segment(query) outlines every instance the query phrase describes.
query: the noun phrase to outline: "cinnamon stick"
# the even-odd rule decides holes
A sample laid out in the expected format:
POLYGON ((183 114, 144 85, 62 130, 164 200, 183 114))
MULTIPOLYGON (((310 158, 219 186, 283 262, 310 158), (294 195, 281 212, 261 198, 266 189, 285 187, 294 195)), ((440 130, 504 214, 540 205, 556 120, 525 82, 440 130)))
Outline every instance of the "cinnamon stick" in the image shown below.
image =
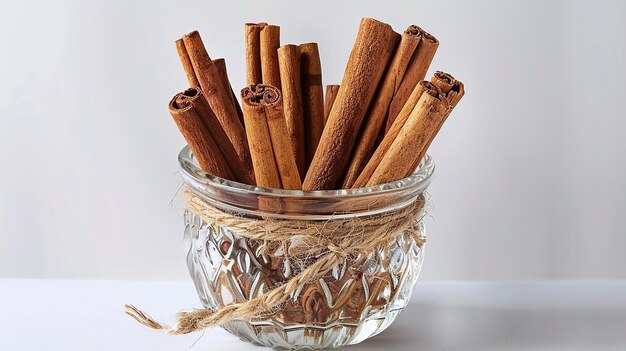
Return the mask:
POLYGON ((326 88, 326 92, 324 102, 325 102, 324 113, 324 123, 325 123, 331 110, 333 105, 336 98, 337 93, 339 89, 339 85, 327 85, 326 88))
POLYGON ((399 45, 395 53, 384 79, 370 108, 352 157, 342 184, 343 189, 350 188, 354 183, 367 163, 373 152, 377 142, 379 135, 389 111, 389 105, 392 99, 397 93, 406 71, 412 56, 421 39, 421 33, 419 27, 413 25, 408 27, 403 34, 399 45))
POLYGON ((272 145, 270 132, 264 106, 261 102, 262 98, 257 94, 256 89, 258 86, 245 87, 241 92, 243 113, 246 126, 246 132, 250 145, 250 150, 256 182, 258 186, 281 189, 281 182, 272 145))
POLYGON ((314 156, 325 125, 324 108, 324 95, 322 83, 322 71, 319 51, 317 43, 305 43, 299 45, 301 56, 301 75, 305 132, 306 164, 307 169, 314 156))
POLYGON ((305 137, 303 115, 303 109, 300 70, 300 50, 298 46, 290 44, 282 47, 278 49, 278 57, 281 85, 282 83, 282 104, 284 108, 284 118, 286 123, 288 139, 291 145, 291 149, 295 152, 294 156, 296 161, 300 179, 304 178, 305 172, 305 137))
MULTIPOLYGON (((264 107, 271 138, 271 142, 283 189, 300 190, 302 186, 301 179, 288 131, 284 110, 283 101, 280 90, 274 87, 266 86, 263 93, 261 102, 264 107)), ((257 92, 261 90, 257 84, 257 92)))
POLYGON ((187 52, 183 39, 178 39, 175 43, 177 51, 188 81, 190 87, 199 87, 200 85, 195 72, 190 58, 187 52))
POLYGON ((281 85, 277 51, 280 46, 280 27, 275 25, 265 25, 260 31, 260 55, 262 79, 263 84, 267 85, 271 85, 281 89, 281 85))
POLYGON ((188 101, 196 96, 197 90, 191 89, 177 95, 168 103, 168 109, 178 128, 191 149, 201 168, 208 173, 226 179, 234 179, 233 174, 229 168, 216 142, 209 131, 203 120, 200 113, 193 104, 188 101))
POLYGON ((191 61, 192 65, 205 96, 211 108, 215 113, 229 139, 233 145, 245 167, 252 168, 252 163, 245 132, 243 127, 238 118, 236 108, 231 102, 231 93, 223 83, 216 65, 212 62, 204 46, 201 38, 198 32, 194 31, 182 37, 191 61))
POLYGON ((191 106, 198 114, 221 152, 228 167, 233 175, 233 180, 243 183, 254 185, 254 175, 251 169, 245 167, 237 155, 236 151, 230 142, 218 119, 206 101, 200 88, 190 88, 178 95, 176 102, 179 107, 186 106, 191 106))
POLYGON ((457 80, 451 75, 445 72, 437 71, 431 79, 431 82, 441 90, 449 104, 448 109, 444 117, 436 127, 428 139, 429 140, 423 149, 418 154, 413 169, 417 168, 421 160, 425 155, 432 142, 455 107, 464 95, 464 86, 462 82, 457 80))
POLYGON ((354 145, 355 139, 369 104, 391 56, 390 48, 396 39, 396 34, 389 25, 370 18, 364 18, 361 22, 355 45, 352 50, 339 91, 311 164, 303 183, 303 190, 335 189, 341 185, 342 176, 354 145))
POLYGON ((230 81, 228 77, 225 59, 221 58, 216 59, 212 61, 216 66, 221 80, 223 85, 230 91, 231 102, 234 106, 236 110, 237 115, 241 124, 245 128, 243 120, 243 114, 237 98, 232 88, 230 81))
POLYGON ((253 85, 262 83, 261 57, 260 48, 260 31, 267 23, 246 23, 244 26, 246 60, 246 77, 247 85, 253 85))
POLYGON ((424 79, 430 65, 433 59, 439 44, 438 40, 432 35, 420 28, 421 39, 410 61, 400 86, 390 104, 386 125, 386 130, 389 130, 394 121, 404 106, 408 98, 418 82, 424 79))
MULTIPOLYGON (((201 87, 195 72, 190 58, 185 47, 183 39, 179 39, 175 42, 176 44, 177 50, 182 64, 190 87, 201 87)), ((242 112, 229 80, 226 67, 225 61, 222 57, 213 61, 217 67, 222 83, 231 93, 231 102, 235 107, 238 117, 243 126, 243 117, 242 112)))
POLYGON ((444 94, 438 88, 435 90, 426 90, 423 94, 396 138, 384 156, 369 180, 366 186, 371 186, 398 180, 406 177, 415 171, 415 164, 419 163, 419 156, 421 152, 429 143, 439 125, 443 122, 449 109, 449 104, 444 94))
POLYGON ((431 94, 439 94, 440 90, 436 86, 429 82, 425 81, 421 81, 417 85, 409 97, 400 113, 398 115, 394 123, 387 133, 386 133, 359 176, 352 186, 352 188, 357 188, 366 186, 375 170, 400 132, 400 131, 421 97, 425 91, 430 91, 431 94))

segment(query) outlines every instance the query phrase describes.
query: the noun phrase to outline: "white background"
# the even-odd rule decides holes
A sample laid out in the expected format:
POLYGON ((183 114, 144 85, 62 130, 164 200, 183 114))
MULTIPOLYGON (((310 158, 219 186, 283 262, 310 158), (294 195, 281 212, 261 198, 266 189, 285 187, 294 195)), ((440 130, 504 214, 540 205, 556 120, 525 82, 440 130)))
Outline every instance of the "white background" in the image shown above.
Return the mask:
POLYGON ((243 22, 264 21, 281 25, 282 43, 319 42, 325 83, 339 83, 362 16, 374 17, 389 23, 399 32, 410 24, 419 24, 442 42, 431 68, 448 71, 465 82, 467 93, 429 151, 438 165, 431 191, 435 209, 428 224, 429 240, 423 279, 565 279, 626 278, 626 189, 624 91, 626 72, 626 6, 623 2, 517 1, 426 1, 256 2, 76 0, 43 1, 23 0, 3 4, 0 16, 0 227, 0 277, 43 277, 125 279, 185 279, 181 210, 169 204, 179 185, 176 156, 184 142, 165 108, 171 96, 187 86, 173 43, 180 35, 198 28, 212 57, 225 57, 234 88, 244 86, 243 22))

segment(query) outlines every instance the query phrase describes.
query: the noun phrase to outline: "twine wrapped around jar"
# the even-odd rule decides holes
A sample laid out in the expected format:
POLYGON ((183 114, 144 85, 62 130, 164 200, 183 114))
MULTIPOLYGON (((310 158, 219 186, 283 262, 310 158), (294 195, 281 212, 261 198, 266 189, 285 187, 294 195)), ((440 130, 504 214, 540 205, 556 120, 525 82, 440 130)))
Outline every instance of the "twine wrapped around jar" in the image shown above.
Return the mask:
POLYGON ((322 278, 334 267, 347 258, 370 253, 384 248, 399 235, 405 235, 414 240, 419 247, 423 246, 424 238, 418 234, 418 224, 426 213, 426 200, 424 194, 419 195, 415 200, 406 206, 396 210, 368 216, 351 216, 321 221, 265 218, 244 216, 217 208, 186 186, 184 190, 188 211, 198 216, 210 226, 226 226, 238 235, 255 242, 262 251, 270 254, 280 247, 285 247, 284 256, 300 265, 302 271, 280 285, 272 287, 266 293, 245 302, 230 304, 216 310, 204 309, 177 313, 177 324, 173 327, 159 323, 132 305, 125 305, 125 312, 140 323, 154 329, 167 331, 171 334, 184 334, 238 320, 249 320, 275 314, 295 291, 322 278))

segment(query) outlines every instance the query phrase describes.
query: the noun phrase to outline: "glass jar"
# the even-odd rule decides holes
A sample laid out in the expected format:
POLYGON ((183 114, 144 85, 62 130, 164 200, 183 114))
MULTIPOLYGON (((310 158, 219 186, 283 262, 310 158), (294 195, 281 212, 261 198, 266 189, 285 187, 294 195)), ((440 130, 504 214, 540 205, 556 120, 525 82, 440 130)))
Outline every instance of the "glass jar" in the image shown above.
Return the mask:
MULTIPOLYGON (((334 348, 358 343, 385 330, 407 305, 423 261, 425 236, 422 219, 426 209, 423 205, 421 211, 407 219, 416 235, 407 235, 405 231, 400 231, 381 249, 367 254, 351 255, 337 265, 322 278, 298 289, 269 317, 227 322, 222 327, 243 340, 268 347, 293 349, 306 348, 334 348)), ((425 157, 414 174, 402 180, 369 188, 310 192, 270 189, 241 184, 209 175, 200 169, 189 148, 185 147, 179 155, 182 176, 189 192, 216 208, 245 218, 311 221, 312 222, 370 218, 395 212, 419 201, 424 204, 424 192, 430 183, 435 165, 429 156, 425 157)), ((242 235, 237 229, 218 223, 208 223, 199 215, 188 210, 184 214, 185 228, 184 236, 188 268, 204 308, 215 310, 232 303, 239 303, 263 294, 298 274, 301 269, 299 263, 290 261, 281 248, 269 254, 260 250, 258 243, 242 235)))

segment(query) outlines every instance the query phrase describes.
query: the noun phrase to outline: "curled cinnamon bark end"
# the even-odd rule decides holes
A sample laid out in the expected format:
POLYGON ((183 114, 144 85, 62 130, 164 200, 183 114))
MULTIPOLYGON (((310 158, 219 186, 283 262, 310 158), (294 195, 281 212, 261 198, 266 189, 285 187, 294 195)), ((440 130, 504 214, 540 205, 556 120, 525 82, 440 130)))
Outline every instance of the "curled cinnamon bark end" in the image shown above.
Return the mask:
POLYGON ((449 97, 451 108, 454 108, 465 94, 464 85, 462 82, 457 80, 454 85, 451 91, 455 93, 456 94, 452 97, 449 96, 449 97))
POLYGON ((244 118, 248 127, 246 131, 248 136, 255 175, 258 185, 272 188, 301 189, 301 181, 295 159, 295 154, 291 146, 284 115, 281 91, 275 86, 260 84, 244 88, 241 92, 243 103, 244 118))
POLYGON ((439 43, 438 39, 436 38, 431 34, 422 29, 423 28, 418 27, 419 30, 423 40, 430 42, 430 43, 438 45, 439 43))
POLYGON ((430 82, 426 81, 422 81, 421 83, 424 88, 425 88, 423 93, 428 94, 434 97, 438 97, 442 92, 440 88, 434 84, 430 82))
POLYGON ((410 25, 404 32, 405 34, 414 35, 421 35, 421 29, 419 26, 415 25, 410 25))
POLYGON ((464 94, 464 87, 463 83, 455 78, 451 74, 437 70, 431 79, 431 82, 441 89, 446 96, 450 104, 450 109, 453 109, 462 97, 464 94))
POLYGON ((457 80, 453 76, 445 72, 440 71, 436 71, 432 77, 431 82, 436 85, 441 89, 444 94, 447 94, 454 86, 457 80))
POLYGON ((208 104, 201 89, 197 87, 188 89, 176 95, 170 102, 169 109, 171 114, 200 164, 201 168, 208 173, 247 184, 254 184, 254 177, 251 171, 245 167, 238 156, 236 151, 216 116, 208 104), (209 147, 214 149, 208 151, 209 147))
POLYGON ((184 138, 187 142, 202 169, 208 173, 222 178, 234 180, 234 176, 218 146, 218 142, 214 138, 209 129, 204 122, 200 110, 195 108, 193 104, 193 99, 196 93, 195 88, 185 93, 180 93, 173 97, 168 106, 169 111, 177 126, 184 138))
POLYGON ((183 109, 190 105, 191 101, 191 99, 196 97, 200 95, 200 91, 196 88, 190 88, 179 94, 177 94, 172 102, 172 108, 177 109, 183 109))
POLYGON ((263 84, 256 84, 242 89, 241 94, 242 99, 247 103, 255 105, 260 105, 265 104, 269 105, 277 103, 281 98, 281 94, 280 89, 274 86, 263 84))

